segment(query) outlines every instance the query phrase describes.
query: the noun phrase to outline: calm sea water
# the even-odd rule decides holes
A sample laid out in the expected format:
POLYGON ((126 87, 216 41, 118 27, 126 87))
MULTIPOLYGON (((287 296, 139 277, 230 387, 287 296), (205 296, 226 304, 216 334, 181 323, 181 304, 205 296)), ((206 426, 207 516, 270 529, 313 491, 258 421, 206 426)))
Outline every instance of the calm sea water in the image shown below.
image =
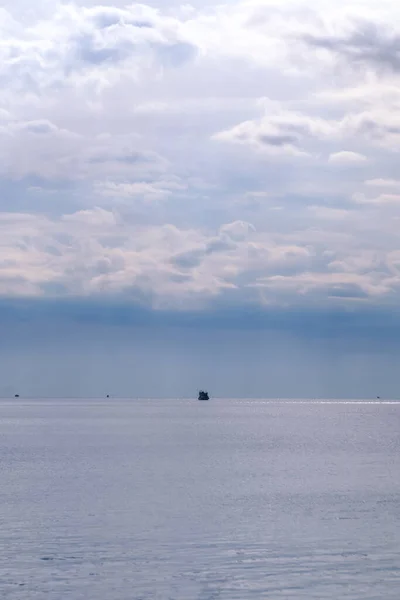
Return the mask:
POLYGON ((0 591, 2 599, 93 600, 229 600, 264 599, 397 600, 400 596, 400 404, 276 402, 257 400, 215 400, 208 403, 186 400, 110 401, 19 401, 0 401, 0 591))

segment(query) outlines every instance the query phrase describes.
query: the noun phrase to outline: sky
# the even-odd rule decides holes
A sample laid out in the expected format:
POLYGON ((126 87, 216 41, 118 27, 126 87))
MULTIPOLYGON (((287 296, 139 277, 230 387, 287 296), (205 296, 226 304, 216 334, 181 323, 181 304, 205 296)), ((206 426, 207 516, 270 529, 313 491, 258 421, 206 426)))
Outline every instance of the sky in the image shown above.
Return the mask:
POLYGON ((140 4, 112 1, 2 0, 0 22, 0 395, 62 395, 191 396, 203 385, 220 396, 297 397, 398 397, 400 388, 396 368, 400 355, 400 210, 399 150, 400 146, 400 7, 390 0, 350 0, 344 4, 331 0, 229 0, 224 2, 161 0, 140 4))

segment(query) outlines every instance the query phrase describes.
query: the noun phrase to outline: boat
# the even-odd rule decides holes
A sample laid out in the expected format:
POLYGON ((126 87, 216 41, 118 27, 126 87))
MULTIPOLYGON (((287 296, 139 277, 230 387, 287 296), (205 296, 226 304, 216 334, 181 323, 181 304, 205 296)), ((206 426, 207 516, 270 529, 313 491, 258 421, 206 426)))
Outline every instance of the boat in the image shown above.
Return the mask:
POLYGON ((208 401, 209 399, 209 395, 207 391, 200 390, 198 396, 198 400, 203 401, 208 401))

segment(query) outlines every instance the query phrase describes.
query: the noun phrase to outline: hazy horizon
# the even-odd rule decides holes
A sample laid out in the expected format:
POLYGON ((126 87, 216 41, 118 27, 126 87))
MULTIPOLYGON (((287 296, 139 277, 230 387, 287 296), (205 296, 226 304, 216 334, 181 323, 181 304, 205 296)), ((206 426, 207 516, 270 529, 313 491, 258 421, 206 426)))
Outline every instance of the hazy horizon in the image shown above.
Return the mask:
POLYGON ((325 398, 397 398, 399 394, 398 365, 400 359, 399 320, 394 314, 374 313, 358 314, 279 311, 223 314, 202 312, 198 313, 157 312, 114 305, 95 305, 91 302, 67 303, 60 302, 43 305, 43 301, 38 303, 12 303, 12 311, 3 305, 0 327, 3 342, 0 347, 0 395, 103 397, 107 394, 122 397, 194 397, 198 390, 205 387, 214 397, 325 398))

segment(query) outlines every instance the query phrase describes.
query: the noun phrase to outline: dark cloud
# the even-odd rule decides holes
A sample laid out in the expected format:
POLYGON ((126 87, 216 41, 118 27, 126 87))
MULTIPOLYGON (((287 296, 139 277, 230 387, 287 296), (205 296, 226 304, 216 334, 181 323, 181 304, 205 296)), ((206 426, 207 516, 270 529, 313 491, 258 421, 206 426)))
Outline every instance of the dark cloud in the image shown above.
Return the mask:
POLYGON ((192 251, 183 253, 176 256, 172 258, 171 262, 175 265, 180 268, 187 269, 191 269, 197 267, 201 262, 204 256, 204 250, 194 250, 192 251))
POLYGON ((388 27, 381 26, 370 22, 359 22, 354 24, 354 29, 347 34, 339 35, 313 35, 309 34, 302 36, 303 41, 311 46, 325 49, 343 56, 348 60, 352 62, 372 65, 376 67, 383 67, 396 72, 400 70, 400 35, 388 27))
POLYGON ((90 157, 89 162, 94 164, 99 163, 103 163, 108 162, 111 160, 122 163, 131 164, 131 165, 143 163, 150 163, 157 162, 158 157, 149 153, 142 152, 133 150, 123 150, 115 152, 114 155, 110 155, 110 151, 108 150, 106 151, 98 151, 94 156, 90 157))
POLYGON ((277 147, 296 144, 299 140, 294 136, 283 134, 262 134, 258 136, 258 141, 263 144, 272 146, 277 147))
POLYGON ((358 286, 353 284, 346 284, 348 285, 343 285, 332 287, 331 289, 327 289, 326 292, 330 297, 341 298, 368 299, 368 294, 358 286))
POLYGON ((208 243, 204 254, 208 255, 213 254, 219 252, 228 252, 236 248, 236 244, 230 240, 216 238, 208 243))
POLYGON ((389 119, 382 120, 382 115, 372 115, 366 114, 361 116, 353 121, 355 131, 359 134, 367 137, 373 140, 381 140, 387 138, 387 136, 396 136, 400 135, 400 126, 393 123, 391 123, 389 119))
POLYGON ((36 122, 30 122, 26 123, 23 127, 25 131, 36 134, 49 134, 53 133, 58 130, 54 125, 46 121, 38 121, 36 122))

